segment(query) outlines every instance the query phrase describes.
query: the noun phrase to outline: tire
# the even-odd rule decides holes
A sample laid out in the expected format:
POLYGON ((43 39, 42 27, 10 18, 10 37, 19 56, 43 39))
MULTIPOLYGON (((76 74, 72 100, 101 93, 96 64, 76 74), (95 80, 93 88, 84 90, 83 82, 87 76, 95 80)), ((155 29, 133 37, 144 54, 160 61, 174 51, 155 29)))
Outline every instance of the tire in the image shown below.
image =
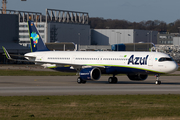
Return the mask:
POLYGON ((82 80, 81 84, 82 82, 84 85, 87 81, 86 80, 82 80))
POLYGON ((109 83, 113 83, 113 77, 109 77, 108 80, 109 83))
POLYGON ((113 83, 117 83, 118 81, 117 77, 113 77, 113 83))
POLYGON ((80 84, 82 83, 82 80, 79 76, 77 79, 77 83, 80 84))
POLYGON ((161 81, 158 81, 160 86, 161 82, 161 81))
POLYGON ((156 81, 155 83, 156 85, 160 85, 161 83, 161 81, 156 81))

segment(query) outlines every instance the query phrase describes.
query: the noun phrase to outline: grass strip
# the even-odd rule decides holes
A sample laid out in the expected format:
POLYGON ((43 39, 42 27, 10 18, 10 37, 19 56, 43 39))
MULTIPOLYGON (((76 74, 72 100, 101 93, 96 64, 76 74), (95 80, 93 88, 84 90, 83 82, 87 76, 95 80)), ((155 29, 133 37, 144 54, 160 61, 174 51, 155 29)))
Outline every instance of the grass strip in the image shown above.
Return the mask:
POLYGON ((0 119, 6 120, 7 119, 30 119, 32 118, 38 120, 60 119, 67 120, 73 119, 74 120, 80 120, 84 119, 91 120, 113 120, 126 119, 130 120, 157 119, 163 120, 164 119, 180 119, 180 95, 172 95, 167 95, 102 95, 94 96, 96 95, 82 96, 84 95, 78 96, 26 96, 0 97, 0 119))

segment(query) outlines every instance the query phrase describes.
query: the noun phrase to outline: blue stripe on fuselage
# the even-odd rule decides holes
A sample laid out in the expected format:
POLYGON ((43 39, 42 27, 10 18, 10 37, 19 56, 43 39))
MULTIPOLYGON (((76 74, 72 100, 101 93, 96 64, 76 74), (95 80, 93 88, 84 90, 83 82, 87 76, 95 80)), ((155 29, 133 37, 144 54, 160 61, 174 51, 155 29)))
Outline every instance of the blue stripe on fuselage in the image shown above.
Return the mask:
POLYGON ((105 72, 106 70, 106 74, 111 74, 115 73, 120 74, 124 74, 137 73, 147 73, 145 74, 151 73, 155 73, 150 71, 134 68, 120 67, 106 67, 105 72))

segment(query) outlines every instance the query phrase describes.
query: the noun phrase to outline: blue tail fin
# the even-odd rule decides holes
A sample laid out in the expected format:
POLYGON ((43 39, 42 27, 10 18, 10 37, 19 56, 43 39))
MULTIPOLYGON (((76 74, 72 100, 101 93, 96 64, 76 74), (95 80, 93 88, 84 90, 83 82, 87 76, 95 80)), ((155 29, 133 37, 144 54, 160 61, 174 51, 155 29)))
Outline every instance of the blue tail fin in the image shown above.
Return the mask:
POLYGON ((31 46, 31 52, 42 51, 49 51, 49 50, 45 45, 43 42, 41 37, 35 26, 33 21, 28 21, 29 34, 31 46))

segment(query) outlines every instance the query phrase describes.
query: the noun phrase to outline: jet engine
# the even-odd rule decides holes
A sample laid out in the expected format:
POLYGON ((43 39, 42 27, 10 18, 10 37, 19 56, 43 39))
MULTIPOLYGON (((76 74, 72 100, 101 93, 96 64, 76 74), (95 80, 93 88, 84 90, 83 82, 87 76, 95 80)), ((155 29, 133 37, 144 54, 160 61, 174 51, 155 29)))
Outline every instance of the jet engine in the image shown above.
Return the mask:
POLYGON ((101 70, 98 68, 85 68, 81 70, 80 73, 80 78, 84 80, 98 80, 101 76, 101 70))
POLYGON ((127 75, 130 80, 137 81, 142 81, 147 79, 148 75, 149 74, 129 74, 127 75))

